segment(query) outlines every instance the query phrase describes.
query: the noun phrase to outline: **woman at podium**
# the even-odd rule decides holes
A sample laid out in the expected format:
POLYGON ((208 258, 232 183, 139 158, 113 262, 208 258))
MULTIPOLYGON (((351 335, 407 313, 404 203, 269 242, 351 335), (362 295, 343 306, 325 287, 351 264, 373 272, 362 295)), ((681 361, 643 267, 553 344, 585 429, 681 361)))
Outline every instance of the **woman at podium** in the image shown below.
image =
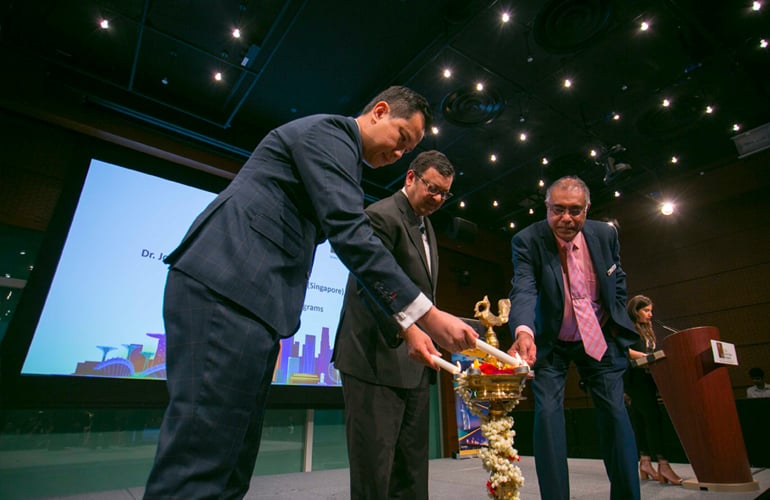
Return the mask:
MULTIPOLYGON (((679 485, 683 481, 674 471, 666 458, 661 431, 662 416, 657 397, 657 388, 653 379, 647 368, 631 366, 627 371, 624 379, 628 408, 640 456, 639 471, 641 479, 652 479, 664 483, 679 485), (653 466, 651 457, 655 457, 658 464, 657 471, 653 466)), ((632 360, 645 357, 656 350, 656 338, 652 325, 653 303, 647 296, 636 295, 627 302, 627 311, 640 336, 640 341, 629 349, 629 359, 632 360)))

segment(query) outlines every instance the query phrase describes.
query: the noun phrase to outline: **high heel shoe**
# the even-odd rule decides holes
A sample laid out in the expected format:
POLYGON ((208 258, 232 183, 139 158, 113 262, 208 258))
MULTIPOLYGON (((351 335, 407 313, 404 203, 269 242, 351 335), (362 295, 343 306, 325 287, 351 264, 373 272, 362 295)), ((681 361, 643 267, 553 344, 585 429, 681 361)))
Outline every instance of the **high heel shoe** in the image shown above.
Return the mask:
POLYGON ((639 469, 640 479, 644 480, 647 479, 651 479, 656 481, 660 481, 659 474, 655 470, 651 463, 651 457, 647 456, 641 456, 639 464, 639 469))
POLYGON ((674 471, 671 467, 668 461, 664 460, 658 460, 658 470, 659 480, 661 484, 670 483, 674 485, 681 485, 682 480, 674 471))

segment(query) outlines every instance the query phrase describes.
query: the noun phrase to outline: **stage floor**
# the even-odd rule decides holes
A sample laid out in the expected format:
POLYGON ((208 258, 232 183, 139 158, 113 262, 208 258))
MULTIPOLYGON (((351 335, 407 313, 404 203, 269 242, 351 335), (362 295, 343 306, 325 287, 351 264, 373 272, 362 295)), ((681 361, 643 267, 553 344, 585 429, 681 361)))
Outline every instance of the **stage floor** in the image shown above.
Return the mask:
MULTIPOLYGON (((262 476, 255 476, 246 499, 273 500, 344 500, 349 498, 348 469, 338 469, 325 471, 262 476)), ((467 499, 486 499, 485 485, 487 475, 478 458, 432 460, 430 464, 430 497, 438 500, 467 499)), ((690 490, 678 486, 662 485, 653 481, 642 481, 641 496, 644 500, 704 499, 717 500, 752 500, 770 497, 770 469, 752 469, 752 475, 759 484, 759 489, 751 492, 717 492, 690 490)), ((593 500, 609 498, 609 484, 601 460, 570 459, 571 500, 593 500)), ((142 498, 143 487, 63 497, 48 497, 44 500, 134 500, 142 498)), ((540 496, 532 457, 521 457, 520 467, 525 478, 525 484, 520 492, 521 500, 538 500, 540 496)), ((672 464, 675 471, 685 479, 694 477, 692 470, 688 464, 672 464)))

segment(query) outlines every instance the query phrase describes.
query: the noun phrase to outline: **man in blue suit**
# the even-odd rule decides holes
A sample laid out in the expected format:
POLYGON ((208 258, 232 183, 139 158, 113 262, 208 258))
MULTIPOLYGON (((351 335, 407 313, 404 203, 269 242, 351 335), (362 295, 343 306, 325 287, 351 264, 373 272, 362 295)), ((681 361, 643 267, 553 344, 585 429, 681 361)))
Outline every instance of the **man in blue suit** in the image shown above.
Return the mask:
POLYGON ((437 309, 404 272, 374 233, 363 208, 364 194, 360 185, 363 167, 377 168, 393 163, 420 142, 431 117, 430 107, 423 97, 404 87, 390 87, 372 100, 357 118, 320 114, 298 119, 268 133, 227 188, 196 219, 178 247, 166 258, 170 268, 165 290, 164 315, 167 344, 167 381, 170 401, 162 423, 154 466, 148 479, 144 498, 215 499, 242 498, 247 492, 259 448, 265 405, 281 339, 296 333, 316 246, 327 238, 339 258, 358 279, 377 306, 394 318, 402 330, 418 331, 408 342, 418 357, 431 365, 430 355, 437 352, 430 338, 452 352, 475 346, 476 333, 461 320, 437 309))
POLYGON ((546 500, 566 500, 570 498, 563 402, 566 376, 570 363, 574 362, 591 395, 594 404, 605 467, 611 483, 611 499, 616 500, 640 499, 640 487, 636 467, 637 453, 633 433, 623 401, 623 374, 628 364, 627 349, 639 338, 625 311, 627 293, 625 275, 621 267, 617 231, 610 224, 585 219, 591 202, 589 189, 581 179, 569 175, 556 181, 548 188, 546 197, 547 219, 531 225, 512 238, 514 274, 510 295, 511 303, 509 322, 515 341, 509 353, 518 352, 534 369, 533 391, 535 403, 534 452, 541 497, 546 500), (589 342, 589 330, 583 323, 587 318, 596 325, 596 341, 603 347, 595 352, 589 342), (569 269, 568 262, 580 270, 580 277, 569 269), (580 309, 579 303, 586 303, 586 309, 580 309))

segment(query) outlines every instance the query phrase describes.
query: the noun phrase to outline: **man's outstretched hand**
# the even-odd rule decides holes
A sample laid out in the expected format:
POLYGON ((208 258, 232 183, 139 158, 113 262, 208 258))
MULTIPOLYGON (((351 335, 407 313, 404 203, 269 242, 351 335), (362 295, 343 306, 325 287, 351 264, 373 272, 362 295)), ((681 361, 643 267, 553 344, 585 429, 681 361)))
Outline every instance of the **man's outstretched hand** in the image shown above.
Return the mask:
POLYGON ((460 319, 433 306, 427 313, 418 320, 419 326, 437 343, 442 347, 450 352, 458 352, 476 347, 477 332, 469 325, 460 319))

